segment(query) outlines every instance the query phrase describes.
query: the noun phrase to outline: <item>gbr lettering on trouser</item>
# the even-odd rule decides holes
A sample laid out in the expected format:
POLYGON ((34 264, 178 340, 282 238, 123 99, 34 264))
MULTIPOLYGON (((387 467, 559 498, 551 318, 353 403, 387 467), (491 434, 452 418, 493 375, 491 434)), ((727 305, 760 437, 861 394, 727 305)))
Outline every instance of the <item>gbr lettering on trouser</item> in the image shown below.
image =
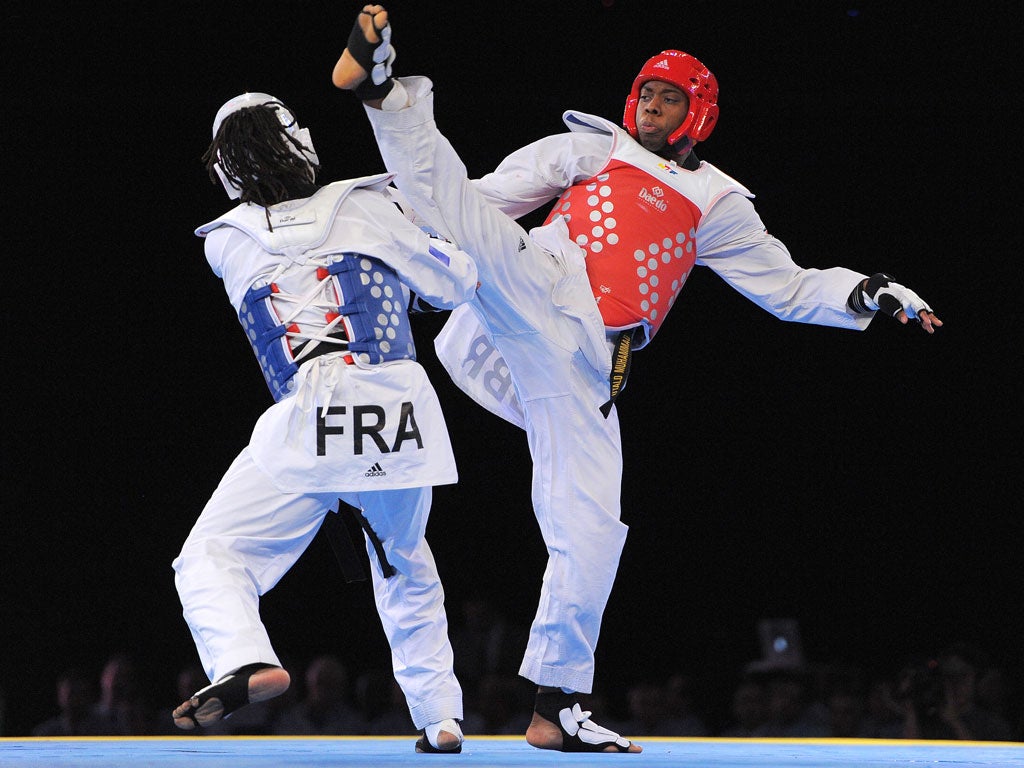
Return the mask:
POLYGON ((494 414, 514 425, 524 428, 525 420, 518 396, 512 382, 508 366, 489 334, 468 305, 462 305, 453 311, 442 330, 435 339, 435 348, 438 358, 455 384, 478 404, 494 414))

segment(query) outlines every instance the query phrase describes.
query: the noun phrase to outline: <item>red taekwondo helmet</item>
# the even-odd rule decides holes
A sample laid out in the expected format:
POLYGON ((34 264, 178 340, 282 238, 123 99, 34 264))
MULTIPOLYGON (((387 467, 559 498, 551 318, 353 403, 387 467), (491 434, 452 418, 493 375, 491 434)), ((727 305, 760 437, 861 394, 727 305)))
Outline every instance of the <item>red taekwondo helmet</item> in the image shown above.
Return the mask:
POLYGON ((697 58, 677 50, 665 50, 648 60, 635 79, 626 102, 623 121, 624 126, 633 137, 637 137, 636 111, 641 89, 644 83, 653 80, 665 81, 678 87, 689 96, 689 112, 679 128, 668 137, 669 144, 674 145, 684 137, 689 137, 694 143, 708 138, 716 124, 719 111, 717 104, 718 86, 716 78, 697 58))

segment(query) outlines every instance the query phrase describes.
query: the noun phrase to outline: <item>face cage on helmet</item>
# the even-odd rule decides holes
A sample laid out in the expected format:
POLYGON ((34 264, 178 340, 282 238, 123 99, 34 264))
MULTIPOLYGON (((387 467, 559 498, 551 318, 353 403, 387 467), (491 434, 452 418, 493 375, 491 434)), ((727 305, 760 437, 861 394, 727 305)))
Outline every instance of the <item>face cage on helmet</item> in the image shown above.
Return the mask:
POLYGON ((707 140, 717 122, 718 112, 717 99, 718 91, 717 82, 712 73, 694 57, 679 51, 666 50, 648 60, 635 79, 624 109, 623 125, 634 139, 638 136, 636 114, 642 87, 647 82, 654 80, 670 83, 687 94, 689 103, 687 116, 679 127, 668 138, 668 145, 674 145, 685 137, 694 142, 707 140), (655 69, 655 64, 667 59, 676 65, 667 69, 655 69), (678 72, 682 66, 686 68, 683 73, 678 72))

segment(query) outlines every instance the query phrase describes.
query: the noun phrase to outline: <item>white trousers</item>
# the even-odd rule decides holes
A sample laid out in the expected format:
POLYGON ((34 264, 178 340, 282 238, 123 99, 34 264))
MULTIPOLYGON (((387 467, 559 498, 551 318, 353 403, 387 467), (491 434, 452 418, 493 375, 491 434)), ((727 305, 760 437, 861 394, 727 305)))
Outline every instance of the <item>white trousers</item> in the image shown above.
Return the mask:
POLYGON ((619 425, 614 407, 606 420, 598 409, 608 398, 609 381, 588 362, 580 349, 578 323, 552 302, 552 292, 568 272, 564 260, 537 245, 517 222, 490 205, 471 185, 464 165, 433 122, 431 101, 427 97, 396 113, 366 108, 388 171, 397 174, 396 183, 420 216, 475 258, 481 283, 473 305, 506 362, 522 408, 533 465, 532 503, 549 554, 539 600, 520 674, 538 684, 590 693, 594 677, 594 658, 603 612, 610 594, 628 529, 620 520, 621 455, 619 425))
POLYGON ((202 512, 173 564, 176 585, 186 619, 208 677, 214 681, 250 663, 281 664, 259 615, 259 597, 272 589, 306 549, 329 511, 336 508, 339 499, 361 510, 383 543, 385 554, 397 574, 383 579, 376 553, 367 540, 375 601, 392 653, 394 674, 405 695, 415 728, 448 718, 463 718, 462 691, 454 675, 442 587, 434 560, 424 536, 433 492, 431 487, 338 494, 282 494, 250 458, 248 447, 236 458, 202 512))

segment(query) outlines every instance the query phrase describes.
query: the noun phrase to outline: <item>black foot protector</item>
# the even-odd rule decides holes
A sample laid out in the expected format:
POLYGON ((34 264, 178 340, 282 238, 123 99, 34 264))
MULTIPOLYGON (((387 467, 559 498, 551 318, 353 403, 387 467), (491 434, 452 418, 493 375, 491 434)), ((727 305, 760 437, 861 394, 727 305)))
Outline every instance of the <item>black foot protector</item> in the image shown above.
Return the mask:
POLYGON ((609 747, 614 747, 617 752, 628 752, 631 742, 618 734, 593 722, 590 718, 591 712, 582 710, 575 694, 566 694, 560 691, 548 692, 539 691, 536 696, 535 711, 542 717, 557 725, 562 733, 562 741, 561 752, 603 752, 609 747))
POLYGON ((421 735, 416 742, 415 747, 417 753, 442 754, 457 754, 462 752, 462 745, 460 744, 452 750, 444 750, 434 747, 429 741, 425 735, 421 735))
POLYGON ((384 28, 377 28, 372 15, 365 11, 359 15, 366 14, 371 16, 371 24, 381 41, 375 43, 367 40, 357 17, 349 36, 346 47, 349 53, 367 73, 367 78, 352 91, 360 100, 365 101, 384 98, 391 91, 393 84, 390 78, 392 63, 395 57, 394 49, 390 46, 391 28, 389 23, 385 23, 384 28))
POLYGON ((207 726, 231 714, 249 703, 249 680, 256 671, 274 666, 268 664, 256 663, 241 667, 236 672, 209 686, 195 693, 187 704, 188 710, 175 712, 175 718, 188 718, 198 727, 207 726), (213 699, 220 703, 209 707, 204 706, 213 699))

